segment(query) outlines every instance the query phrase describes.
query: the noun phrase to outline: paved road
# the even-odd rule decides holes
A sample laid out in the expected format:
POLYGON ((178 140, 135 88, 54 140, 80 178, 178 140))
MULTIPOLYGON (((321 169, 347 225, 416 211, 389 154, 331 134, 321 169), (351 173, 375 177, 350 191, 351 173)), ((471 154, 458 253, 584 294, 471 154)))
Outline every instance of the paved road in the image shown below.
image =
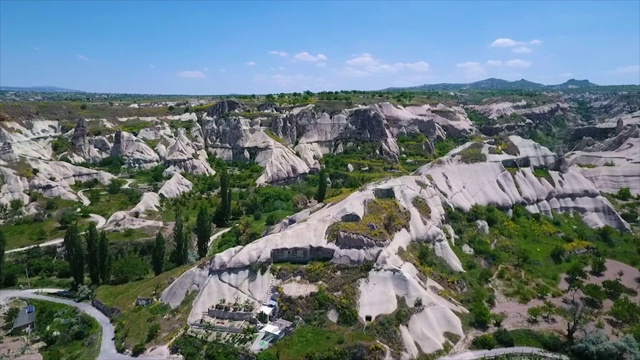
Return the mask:
POLYGON ((510 348, 502 348, 490 350, 485 350, 469 351, 453 355, 450 355, 438 358, 438 360, 470 360, 490 358, 508 354, 529 354, 542 355, 549 359, 559 359, 568 360, 568 357, 564 355, 548 352, 539 348, 525 347, 514 347, 510 348))
POLYGON ((134 358, 117 353, 113 339, 115 335, 114 329, 107 317, 91 305, 87 303, 77 303, 71 300, 59 298, 38 294, 35 292, 42 291, 57 291, 60 289, 34 289, 30 290, 6 290, 0 291, 0 304, 9 298, 25 298, 42 300, 65 304, 79 309, 95 319, 102 328, 102 332, 99 359, 109 360, 132 359, 134 358))

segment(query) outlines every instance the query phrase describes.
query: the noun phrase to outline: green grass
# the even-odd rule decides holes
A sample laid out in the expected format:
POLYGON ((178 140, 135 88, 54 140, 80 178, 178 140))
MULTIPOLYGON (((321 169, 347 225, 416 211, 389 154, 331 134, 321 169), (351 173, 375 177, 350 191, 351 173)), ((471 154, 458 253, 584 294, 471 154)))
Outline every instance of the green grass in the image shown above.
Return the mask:
POLYGON ((270 129, 266 129, 265 132, 266 134, 277 142, 285 146, 285 147, 288 146, 285 141, 281 137, 276 134, 271 130, 270 129))
POLYGON ((468 164, 482 162, 486 161, 486 155, 481 152, 484 146, 482 143, 475 142, 466 148, 456 154, 456 156, 460 156, 462 162, 468 164))
POLYGON ((578 164, 579 167, 584 168, 597 168, 597 165, 593 164, 578 164))
POLYGON ((111 194, 105 193, 103 189, 92 189, 84 192, 84 195, 88 197, 91 201, 91 203, 87 208, 87 212, 98 214, 108 219, 114 212, 128 210, 132 208, 137 204, 141 197, 141 192, 131 189, 124 189, 120 192, 116 194, 111 194))
POLYGON ((58 222, 54 219, 48 219, 41 222, 36 222, 27 220, 18 224, 7 224, 0 226, 0 230, 5 234, 7 241, 6 249, 9 250, 35 244, 64 236, 64 230, 60 229, 58 222))
POLYGON ((331 225, 327 230, 327 239, 330 241, 335 241, 340 231, 344 232, 364 235, 375 240, 385 241, 390 239, 400 229, 408 227, 410 219, 410 215, 408 211, 401 209, 396 199, 375 199, 368 202, 365 214, 361 220, 357 222, 338 222, 331 225), (372 228, 371 224, 376 225, 372 228))
POLYGON ((120 241, 137 240, 150 239, 154 237, 154 234, 152 234, 140 229, 129 229, 122 231, 118 231, 108 232, 108 238, 112 241, 120 241))
POLYGON ((566 254, 564 262, 556 264, 551 257, 552 250, 557 246, 567 249, 582 247, 590 243, 604 257, 620 261, 633 266, 640 265, 640 259, 637 255, 640 247, 640 239, 636 236, 608 228, 598 230, 589 228, 579 215, 555 214, 553 218, 531 214, 521 207, 514 207, 512 218, 508 218, 504 213, 494 207, 474 207, 470 212, 464 213, 457 211, 448 213, 449 222, 460 239, 460 244, 468 243, 475 251, 475 256, 464 254, 455 247, 454 250, 467 270, 467 274, 454 276, 472 277, 484 270, 477 263, 479 257, 492 264, 491 272, 496 272, 498 265, 507 265, 524 271, 525 276, 537 281, 512 279, 512 288, 514 297, 525 296, 538 282, 554 288, 559 284, 561 274, 566 272, 573 260, 585 263, 590 255, 576 255, 566 254), (478 218, 487 221, 490 226, 490 232, 487 236, 478 231, 474 223, 478 218), (495 240, 495 248, 489 245, 495 240))
POLYGON ((137 297, 152 297, 155 291, 162 292, 168 285, 169 279, 178 277, 194 265, 184 265, 184 266, 168 271, 156 276, 133 282, 120 285, 103 285, 98 288, 96 292, 96 298, 109 306, 115 306, 124 311, 128 310, 132 308, 137 297))
POLYGON ((264 352, 274 355, 279 352, 279 360, 292 360, 303 359, 316 354, 326 354, 330 352, 353 344, 362 343, 375 344, 375 337, 361 332, 357 330, 351 330, 335 325, 328 325, 324 327, 316 327, 308 325, 303 325, 268 349, 264 352))
POLYGON ((36 300, 29 300, 29 302, 36 307, 38 322, 36 331, 50 333, 54 331, 58 331, 64 333, 70 329, 74 331, 73 326, 67 325, 66 321, 79 321, 88 326, 86 335, 80 339, 64 337, 60 335, 49 342, 47 347, 41 350, 40 352, 45 360, 72 359, 96 359, 99 353, 101 338, 101 329, 98 323, 91 317, 70 306, 46 301, 36 300))

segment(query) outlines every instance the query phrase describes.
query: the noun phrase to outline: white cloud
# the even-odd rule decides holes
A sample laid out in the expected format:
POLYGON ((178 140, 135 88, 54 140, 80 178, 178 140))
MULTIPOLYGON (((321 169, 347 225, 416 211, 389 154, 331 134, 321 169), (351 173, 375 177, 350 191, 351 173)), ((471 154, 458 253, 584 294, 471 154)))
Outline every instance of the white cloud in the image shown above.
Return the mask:
POLYGON ((326 55, 321 54, 313 55, 307 52, 300 52, 302 53, 295 54, 294 57, 295 60, 311 62, 317 62, 326 61, 327 59, 326 55))
POLYGON ((251 61, 248 62, 244 65, 250 66, 254 66, 257 64, 255 63, 257 62, 251 61))
POLYGON ((516 53, 530 53, 533 51, 529 48, 524 46, 520 47, 518 47, 513 49, 512 51, 516 53))
POLYGON ((573 77, 574 75, 574 74, 570 72, 567 72, 560 75, 563 77, 573 77))
POLYGON ((367 66, 376 65, 380 62, 379 61, 374 59, 372 55, 368 53, 364 53, 351 59, 344 62, 348 65, 353 66, 367 66))
POLYGON ((268 53, 272 55, 277 55, 283 57, 287 57, 288 55, 288 53, 284 51, 273 50, 268 53))
POLYGON ((363 53, 348 60, 344 63, 348 66, 345 70, 346 74, 352 74, 350 76, 366 76, 375 73, 394 73, 405 69, 418 72, 425 72, 429 70, 429 64, 423 61, 419 61, 412 63, 407 63, 399 62, 392 64, 384 64, 381 60, 374 58, 370 53, 363 53))
POLYGON ((531 53, 533 50, 525 45, 529 45, 536 46, 542 44, 542 41, 535 39, 528 42, 519 41, 508 38, 499 38, 495 40, 489 45, 492 47, 497 47, 512 48, 511 50, 516 53, 531 53))
POLYGON ((205 75, 205 74, 200 71, 194 70, 188 70, 178 73, 178 75, 179 77, 184 78, 192 78, 194 79, 201 78, 199 79, 207 77, 205 75))
POLYGON ((488 60, 486 64, 489 66, 494 66, 498 67, 503 65, 502 61, 498 60, 488 60))
POLYGON ((612 73, 621 74, 631 74, 640 72, 640 65, 630 65, 632 66, 627 66, 619 67, 612 71, 612 73))
POLYGON ((508 38, 499 38, 490 44, 491 47, 512 47, 524 45, 525 43, 508 38))
POLYGON ((149 67, 150 68, 152 69, 156 67, 152 64, 150 64, 149 67))
POLYGON ((87 57, 79 54, 78 53, 77 58, 83 61, 87 61, 91 60, 87 57))
POLYGON ((478 76, 483 74, 487 72, 486 71, 483 66, 478 62, 474 62, 470 61, 468 62, 460 63, 456 64, 456 67, 461 69, 469 76, 478 76))
POLYGON ((274 67, 270 69, 273 71, 281 71, 285 70, 285 67, 281 66, 277 67, 274 67))
POLYGON ((520 59, 514 59, 506 62, 505 61, 505 66, 509 67, 522 68, 526 68, 531 66, 533 62, 520 59))
POLYGON ((318 63, 316 63, 316 67, 326 67, 326 63, 322 62, 318 63))

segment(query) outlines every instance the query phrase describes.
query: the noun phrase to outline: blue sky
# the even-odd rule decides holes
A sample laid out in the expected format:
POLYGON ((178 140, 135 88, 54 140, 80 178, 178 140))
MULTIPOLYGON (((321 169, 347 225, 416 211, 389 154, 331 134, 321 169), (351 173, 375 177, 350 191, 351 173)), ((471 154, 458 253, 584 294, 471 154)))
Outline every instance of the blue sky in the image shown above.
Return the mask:
POLYGON ((587 79, 599 84, 640 84, 640 1, 558 2, 554 1, 470 2, 390 2, 376 1, 314 2, 308 1, 262 2, 85 1, 62 2, 12 1, 1 0, 0 5, 0 86, 50 85, 89 91, 180 94, 256 93, 353 89, 366 90, 444 82, 467 82, 493 77, 515 80, 522 78, 547 84, 562 83, 570 78, 587 79))

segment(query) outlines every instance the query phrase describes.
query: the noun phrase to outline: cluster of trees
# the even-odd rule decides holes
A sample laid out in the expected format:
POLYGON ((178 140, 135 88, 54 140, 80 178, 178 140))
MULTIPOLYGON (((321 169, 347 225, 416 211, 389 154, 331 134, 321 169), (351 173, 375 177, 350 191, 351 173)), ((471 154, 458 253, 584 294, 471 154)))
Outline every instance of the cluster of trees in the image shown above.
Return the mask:
POLYGON ((77 290, 79 286, 84 284, 85 278, 85 267, 88 272, 92 285, 98 285, 108 283, 111 277, 112 258, 109 252, 109 244, 105 231, 98 233, 95 224, 91 224, 86 232, 83 240, 76 223, 72 223, 68 227, 64 237, 63 243, 65 248, 65 258, 68 263, 73 281, 73 288, 77 290))

